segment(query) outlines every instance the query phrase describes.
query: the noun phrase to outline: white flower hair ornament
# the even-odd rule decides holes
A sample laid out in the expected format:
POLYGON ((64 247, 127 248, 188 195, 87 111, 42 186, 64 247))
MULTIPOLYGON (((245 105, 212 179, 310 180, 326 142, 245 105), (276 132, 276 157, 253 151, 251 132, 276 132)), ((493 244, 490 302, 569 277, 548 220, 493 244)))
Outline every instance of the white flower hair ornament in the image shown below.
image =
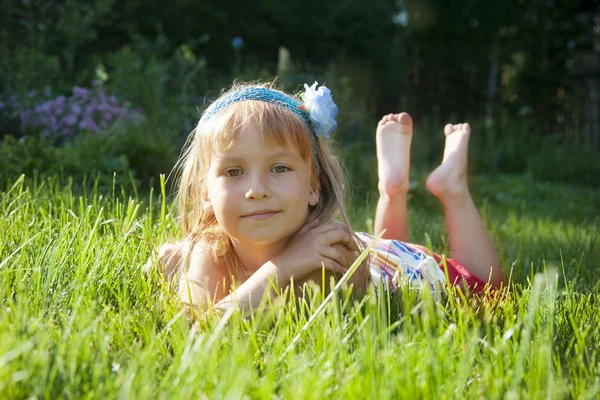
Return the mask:
POLYGON ((316 81, 311 87, 304 83, 305 92, 300 95, 304 103, 303 108, 308 112, 315 131, 316 136, 322 136, 329 138, 331 133, 337 128, 337 124, 335 118, 338 113, 338 107, 332 99, 330 90, 324 86, 317 88, 318 83, 316 81))

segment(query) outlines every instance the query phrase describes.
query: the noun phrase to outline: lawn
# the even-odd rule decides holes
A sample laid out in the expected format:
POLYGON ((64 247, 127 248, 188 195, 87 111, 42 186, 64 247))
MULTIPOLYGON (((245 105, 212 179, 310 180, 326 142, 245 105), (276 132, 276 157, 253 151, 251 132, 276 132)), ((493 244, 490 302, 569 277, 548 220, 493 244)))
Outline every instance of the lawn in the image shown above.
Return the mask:
MULTIPOLYGON (((324 398, 597 398, 600 394, 600 360, 599 356, 600 190, 536 182, 525 176, 477 176, 472 181, 473 194, 513 281, 506 291, 477 297, 454 290, 434 298, 428 290, 418 291, 403 290, 392 297, 373 291, 363 300, 353 300, 346 289, 340 291, 318 311, 325 299, 319 290, 307 291, 298 306, 276 302, 246 319, 235 313, 225 321, 218 315, 191 326, 180 311, 172 289, 155 273, 147 278, 140 269, 154 248, 178 233, 174 207, 162 193, 139 196, 131 188, 81 189, 73 182, 56 178, 22 179, 4 186, 0 196, 0 389, 4 399, 33 398, 324 398)), ((440 206, 427 193, 417 178, 409 202, 411 239, 447 253, 448 249, 440 206)), ((350 213, 356 229, 368 229, 376 198, 374 194, 356 187, 350 213)))

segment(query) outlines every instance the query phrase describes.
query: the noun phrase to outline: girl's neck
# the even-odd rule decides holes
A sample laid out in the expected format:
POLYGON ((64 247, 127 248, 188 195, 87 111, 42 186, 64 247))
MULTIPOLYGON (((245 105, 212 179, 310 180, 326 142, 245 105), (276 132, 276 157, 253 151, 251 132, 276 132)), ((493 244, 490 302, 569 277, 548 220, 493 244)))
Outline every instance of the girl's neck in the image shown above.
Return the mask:
POLYGON ((277 255, 282 252, 285 248, 289 239, 282 240, 278 242, 264 245, 260 245, 241 243, 234 239, 232 240, 233 248, 240 263, 244 270, 253 273, 266 263, 271 260, 277 255))

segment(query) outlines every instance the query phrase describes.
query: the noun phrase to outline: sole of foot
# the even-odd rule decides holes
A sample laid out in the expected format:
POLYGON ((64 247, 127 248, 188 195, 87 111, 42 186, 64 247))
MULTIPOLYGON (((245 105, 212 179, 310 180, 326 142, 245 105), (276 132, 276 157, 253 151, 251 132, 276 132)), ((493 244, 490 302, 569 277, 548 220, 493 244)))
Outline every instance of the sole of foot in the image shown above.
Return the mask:
POLYGON ((383 195, 392 196, 399 194, 408 192, 409 186, 410 149, 413 132, 413 124, 412 119, 408 113, 403 112, 398 114, 388 114, 381 119, 378 124, 376 134, 378 168, 379 186, 380 193, 383 195))
POLYGON ((430 192, 441 200, 463 196, 468 193, 467 176, 468 154, 468 145, 471 132, 471 129, 468 123, 463 123, 459 124, 446 124, 444 131, 446 137, 444 153, 442 162, 427 178, 426 185, 430 192))

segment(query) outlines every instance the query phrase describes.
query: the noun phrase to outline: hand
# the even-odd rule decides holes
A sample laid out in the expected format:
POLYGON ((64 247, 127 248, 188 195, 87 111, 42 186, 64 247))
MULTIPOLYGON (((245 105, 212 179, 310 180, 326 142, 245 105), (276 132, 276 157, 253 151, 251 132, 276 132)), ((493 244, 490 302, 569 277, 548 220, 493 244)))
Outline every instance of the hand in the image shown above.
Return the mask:
POLYGON ((353 253, 357 250, 351 234, 345 226, 339 223, 333 222, 322 224, 315 220, 304 225, 290 240, 285 250, 276 256, 272 261, 282 272, 286 279, 293 277, 298 280, 316 270, 320 270, 324 264, 326 270, 341 274, 345 273, 355 258, 353 253))
MULTIPOLYGON (((334 248, 340 251, 346 262, 341 265, 344 267, 349 268, 352 264, 358 257, 360 253, 359 252, 357 246, 352 239, 350 247, 345 244, 341 243, 337 243, 330 245, 334 248)), ((314 220, 305 224, 296 234, 296 236, 306 232, 320 225, 318 220, 314 220)), ((344 228, 345 226, 337 222, 333 221, 329 223, 337 224, 344 228)))

